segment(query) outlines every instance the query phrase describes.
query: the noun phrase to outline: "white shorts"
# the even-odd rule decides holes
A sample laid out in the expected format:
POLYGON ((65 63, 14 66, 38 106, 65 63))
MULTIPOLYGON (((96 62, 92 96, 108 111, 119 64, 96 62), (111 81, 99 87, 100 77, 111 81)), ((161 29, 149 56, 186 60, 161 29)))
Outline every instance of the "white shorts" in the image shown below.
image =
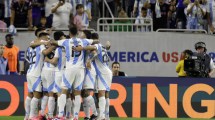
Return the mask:
POLYGON ((49 92, 54 92, 54 83, 55 75, 55 71, 52 70, 42 69, 42 73, 41 76, 43 89, 41 90, 49 92))
POLYGON ((111 73, 103 74, 98 74, 97 77, 97 88, 96 86, 97 90, 101 90, 110 91, 110 89, 112 81, 112 73, 110 72, 111 73))
POLYGON ((83 85, 83 89, 95 89, 95 84, 96 76, 96 72, 95 71, 91 71, 87 69, 86 68, 86 72, 83 85))
POLYGON ((27 79, 28 91, 31 92, 38 91, 36 92, 41 92, 42 91, 42 87, 41 78, 40 76, 38 77, 33 76, 29 75, 27 75, 27 79))
POLYGON ((67 89, 82 90, 83 83, 84 79, 84 72, 85 74, 84 70, 86 69, 82 68, 74 67, 76 68, 73 68, 65 69, 65 71, 63 75, 63 80, 61 86, 64 87, 69 88, 67 89))
POLYGON ((61 87, 62 81, 63 71, 55 71, 55 80, 54 78, 55 82, 54 89, 54 93, 60 93, 61 91, 61 87))

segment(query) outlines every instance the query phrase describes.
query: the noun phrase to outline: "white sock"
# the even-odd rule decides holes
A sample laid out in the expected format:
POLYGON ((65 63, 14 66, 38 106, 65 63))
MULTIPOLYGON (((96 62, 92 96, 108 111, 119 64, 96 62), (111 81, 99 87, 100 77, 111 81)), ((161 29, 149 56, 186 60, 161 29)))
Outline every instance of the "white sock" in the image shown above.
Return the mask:
POLYGON ((33 98, 31 101, 30 114, 29 118, 35 117, 38 116, 38 105, 39 99, 38 99, 34 97, 33 98))
POLYGON ((80 110, 81 100, 81 96, 80 95, 76 95, 75 97, 74 104, 74 119, 78 119, 80 110))
POLYGON ((56 116, 58 116, 59 110, 59 106, 58 102, 60 98, 60 95, 57 99, 57 105, 56 112, 56 116))
POLYGON ((55 98, 53 97, 49 97, 48 102, 48 114, 49 118, 53 118, 53 114, 55 107, 55 98))
POLYGON ((66 94, 61 94, 58 102, 59 110, 58 118, 59 117, 63 117, 64 114, 64 110, 66 102, 66 94))
POLYGON ((74 109, 75 103, 74 105, 74 100, 73 98, 72 103, 71 114, 74 118, 74 109))
POLYGON ((90 118, 90 97, 88 96, 89 97, 84 97, 83 100, 83 109, 86 117, 90 118))
POLYGON ((48 100, 48 96, 44 96, 42 97, 41 106, 41 111, 40 113, 43 117, 45 115, 45 111, 47 104, 48 100))
POLYGON ((99 116, 100 116, 100 113, 99 108, 96 108, 98 114, 96 115, 99 116))
POLYGON ((99 106, 100 116, 99 117, 103 119, 104 117, 105 119, 105 111, 106 101, 104 96, 100 97, 99 98, 99 106))
POLYGON ((97 110, 95 104, 94 98, 90 95, 89 97, 88 95, 89 99, 90 107, 92 111, 92 112, 96 117, 98 115, 97 110))
POLYGON ((106 102, 105 111, 105 118, 108 119, 109 119, 109 108, 110 102, 109 98, 106 98, 106 102))
POLYGON ((25 115, 25 119, 28 119, 30 114, 30 110, 31 102, 32 98, 31 98, 28 96, 27 95, 25 102, 25 110, 26 114, 25 115))
POLYGON ((66 105, 66 117, 69 118, 70 118, 71 114, 72 105, 72 101, 71 98, 67 98, 66 105))

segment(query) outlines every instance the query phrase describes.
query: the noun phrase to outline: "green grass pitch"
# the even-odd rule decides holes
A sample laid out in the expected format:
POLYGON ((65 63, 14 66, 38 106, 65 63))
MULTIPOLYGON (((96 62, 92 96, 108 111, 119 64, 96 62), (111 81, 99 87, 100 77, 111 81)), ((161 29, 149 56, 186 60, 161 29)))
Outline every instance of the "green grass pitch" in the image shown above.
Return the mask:
MULTIPOLYGON (((112 117, 111 120, 126 120, 124 119, 129 120, 215 120, 215 119, 198 119, 184 118, 170 119, 172 118, 138 118, 140 119, 134 118, 122 118, 112 117)), ((0 120, 23 120, 24 118, 24 116, 9 116, 11 117, 4 116, 0 116, 0 120)), ((82 118, 78 120, 83 120, 83 118, 82 118)))

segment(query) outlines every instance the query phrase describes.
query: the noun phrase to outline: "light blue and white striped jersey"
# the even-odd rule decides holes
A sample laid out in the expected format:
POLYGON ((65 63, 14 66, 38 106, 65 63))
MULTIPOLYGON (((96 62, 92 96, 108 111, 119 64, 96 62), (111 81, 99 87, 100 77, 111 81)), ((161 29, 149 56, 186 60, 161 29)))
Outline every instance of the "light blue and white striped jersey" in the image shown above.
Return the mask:
MULTIPOLYGON (((52 64, 48 62, 45 62, 44 60, 44 64, 43 69, 47 69, 45 70, 49 69, 47 70, 53 70, 54 71, 55 70, 55 66, 52 64)), ((53 58, 55 54, 55 50, 54 50, 48 55, 51 60, 53 58)))
POLYGON ((7 69, 8 61, 8 60, 3 57, 0 57, 0 75, 7 75, 8 73, 7 69))
POLYGON ((84 8, 84 10, 90 10, 91 12, 92 3, 90 2, 87 1, 89 0, 69 0, 69 1, 71 4, 73 8, 73 15, 76 15, 76 5, 79 4, 83 4, 84 8))
MULTIPOLYGON (((86 39, 82 39, 83 43, 83 47, 85 47, 91 45, 93 42, 93 40, 86 39)), ((85 55, 84 62, 85 64, 87 59, 92 58, 93 55, 85 50, 83 50, 84 55, 85 55)), ((95 69, 93 65, 91 63, 91 71, 95 71, 95 69)), ((86 63, 85 65, 86 68, 86 63)))
POLYGON ((4 0, 5 9, 4 13, 4 17, 7 18, 11 17, 11 4, 12 0, 4 0))
POLYGON ((62 47, 57 47, 55 51, 55 55, 54 58, 58 58, 58 62, 56 68, 55 66, 55 71, 61 71, 65 68, 66 60, 66 56, 65 49, 62 47))
POLYGON ((96 70, 97 74, 107 74, 111 73, 111 71, 108 65, 109 59, 109 55, 108 57, 107 51, 103 45, 101 44, 95 44, 95 45, 97 49, 97 53, 98 55, 93 62, 93 64, 96 70))
POLYGON ((34 48, 29 47, 27 50, 26 56, 29 58, 29 62, 30 64, 29 68, 27 72, 27 75, 36 76, 34 77, 39 77, 41 74, 42 69, 44 62, 44 54, 43 56, 42 51, 46 49, 44 45, 41 45, 37 47, 33 49, 34 48))
POLYGON ((58 45, 61 46, 63 46, 65 48, 66 56, 66 69, 76 67, 83 67, 84 69, 84 55, 83 51, 75 51, 71 48, 78 46, 83 46, 83 43, 81 39, 79 38, 77 38, 73 37, 73 38, 61 40, 58 41, 58 45))

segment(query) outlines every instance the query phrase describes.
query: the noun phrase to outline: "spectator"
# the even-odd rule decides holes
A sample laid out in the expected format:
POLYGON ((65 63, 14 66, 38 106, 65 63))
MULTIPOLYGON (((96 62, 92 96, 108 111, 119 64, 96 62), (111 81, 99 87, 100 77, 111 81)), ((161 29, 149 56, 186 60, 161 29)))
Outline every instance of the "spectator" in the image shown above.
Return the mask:
POLYGON ((45 0, 45 18, 46 16, 48 26, 52 26, 53 20, 53 15, 51 11, 52 7, 53 4, 59 1, 60 0, 45 0))
POLYGON ((39 28, 43 27, 44 28, 49 28, 51 26, 48 26, 46 17, 41 17, 40 19, 40 23, 35 27, 39 28))
POLYGON ((69 0, 73 8, 73 15, 76 15, 77 11, 76 13, 76 7, 78 4, 82 4, 84 6, 84 10, 88 11, 91 15, 92 1, 93 0, 69 0))
POLYGON ((18 47, 14 45, 13 37, 12 34, 8 34, 5 36, 6 42, 7 43, 4 47, 4 51, 3 56, 7 59, 8 59, 9 68, 10 72, 10 74, 15 75, 17 75, 19 72, 19 61, 18 57, 19 49, 18 47))
POLYGON ((169 17, 168 22, 168 28, 176 28, 176 0, 171 0, 170 2, 170 6, 168 14, 168 19, 169 17))
POLYGON ((11 9, 11 14, 10 25, 9 29, 13 29, 14 27, 21 28, 27 28, 27 27, 31 30, 33 28, 32 21, 32 9, 31 2, 30 2, 26 0, 19 0, 12 2, 11 9))
POLYGON ((176 7, 176 27, 179 29, 186 29, 186 22, 187 20, 185 15, 184 10, 186 6, 185 6, 184 2, 188 0, 178 0, 176 7))
MULTIPOLYGON (((127 19, 121 19, 114 21, 113 25, 114 24, 118 24, 113 26, 111 24, 110 28, 110 31, 119 31, 117 32, 122 31, 132 31, 132 29, 131 25, 128 24, 131 24, 131 21, 127 19), (121 24, 123 25, 118 25, 121 24), (127 24, 129 25, 126 25, 127 24)), ((128 18, 127 14, 126 13, 123 9, 121 9, 118 14, 118 18, 128 18)))
POLYGON ((186 77, 187 76, 185 71, 184 70, 184 60, 188 58, 192 53, 192 51, 190 50, 184 50, 182 53, 181 57, 182 57, 180 61, 178 63, 176 67, 176 72, 178 73, 178 77, 186 77))
POLYGON ((4 17, 4 1, 1 0, 0 3, 0 19, 3 19, 4 17))
POLYGON ((7 25, 8 28, 10 24, 11 12, 11 7, 12 1, 15 1, 13 0, 3 0, 4 2, 4 21, 7 25))
POLYGON ((118 62, 113 62, 112 65, 112 70, 113 76, 128 76, 122 71, 120 71, 120 63, 118 62))
POLYGON ((152 30, 151 29, 150 30, 151 26, 147 26, 143 24, 149 24, 151 22, 150 18, 151 20, 151 16, 147 16, 147 9, 143 7, 142 6, 141 13, 137 18, 135 21, 136 26, 137 24, 136 31, 148 32, 152 30))
POLYGON ((201 6, 199 1, 197 0, 195 0, 195 2, 188 4, 187 8, 185 8, 185 13, 187 17, 187 29, 203 29, 204 21, 203 23, 203 18, 206 14, 206 8, 204 8, 201 6))
POLYGON ((167 4, 165 0, 157 0, 155 4, 154 3, 150 3, 144 4, 144 7, 147 6, 147 8, 151 9, 153 18, 153 30, 155 31, 160 28, 167 28, 167 21, 169 9, 169 5, 167 4))
POLYGON ((88 11, 84 11, 84 6, 82 4, 78 4, 76 7, 77 14, 75 15, 74 19, 74 23, 77 27, 79 31, 80 30, 87 29, 89 26, 89 20, 91 20, 91 17, 89 12, 88 11))
POLYGON ((69 27, 69 23, 72 15, 72 7, 70 3, 64 0, 59 0, 59 1, 53 4, 52 7, 51 11, 53 14, 53 20, 52 27, 57 28, 67 28, 69 27))
POLYGON ((6 32, 7 28, 7 24, 2 20, 0 18, 0 31, 2 32, 6 32))
POLYGON ((0 75, 4 75, 9 74, 8 60, 3 56, 4 51, 4 47, 3 44, 0 44, 0 75))
POLYGON ((135 0, 128 0, 127 14, 129 18, 130 16, 131 18, 132 14, 133 8, 135 0))
POLYGON ((33 26, 37 26, 40 22, 40 18, 42 17, 42 9, 43 9, 45 5, 44 0, 32 0, 32 14, 33 22, 33 26))
POLYGON ((135 0, 134 5, 133 9, 134 7, 133 12, 133 16, 136 17, 140 16, 141 14, 141 10, 146 1, 147 0, 135 0))

